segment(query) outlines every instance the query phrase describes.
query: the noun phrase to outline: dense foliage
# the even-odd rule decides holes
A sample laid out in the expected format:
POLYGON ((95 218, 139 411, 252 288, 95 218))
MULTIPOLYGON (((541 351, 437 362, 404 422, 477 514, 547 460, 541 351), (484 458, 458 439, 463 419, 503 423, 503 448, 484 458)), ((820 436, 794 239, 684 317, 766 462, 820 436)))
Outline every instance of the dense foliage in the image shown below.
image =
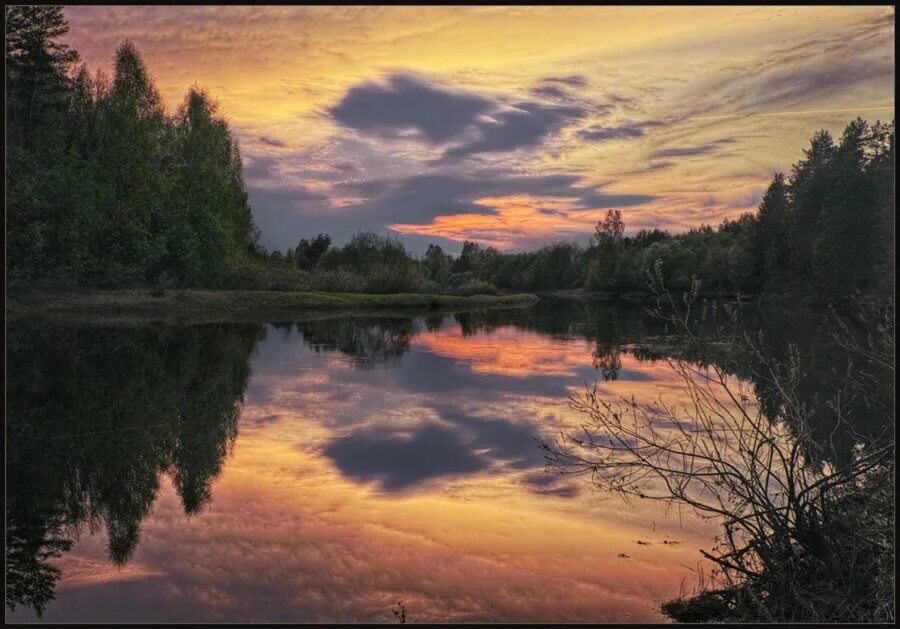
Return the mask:
POLYGON ((235 264, 253 243, 254 228, 241 175, 241 161, 236 142, 207 93, 192 87, 174 116, 166 116, 160 96, 138 52, 130 42, 123 42, 116 51, 113 77, 90 73, 85 66, 75 69, 78 54, 55 40, 69 30, 60 7, 6 6, 7 36, 6 56, 7 124, 7 262, 10 279, 54 278, 79 279, 98 284, 173 281, 199 282, 235 264))

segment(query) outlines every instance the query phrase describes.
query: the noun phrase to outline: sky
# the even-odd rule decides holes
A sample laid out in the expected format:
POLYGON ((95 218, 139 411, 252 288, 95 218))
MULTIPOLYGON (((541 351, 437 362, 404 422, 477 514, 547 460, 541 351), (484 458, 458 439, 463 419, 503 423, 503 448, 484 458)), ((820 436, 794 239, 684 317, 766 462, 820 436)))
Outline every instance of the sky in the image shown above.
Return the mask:
POLYGON ((239 139, 250 202, 263 246, 283 250, 324 231, 339 245, 360 229, 400 237, 412 252, 421 253, 432 241, 455 253, 467 239, 509 251, 529 250, 558 240, 586 241, 609 209, 621 209, 628 233, 656 227, 676 232, 754 211, 774 171, 788 171, 814 132, 824 127, 837 137, 852 118, 891 120, 894 116, 894 8, 888 6, 696 7, 324 7, 137 7, 65 7, 71 30, 66 38, 91 69, 110 73, 115 47, 130 38, 144 57, 171 114, 194 84, 209 91, 239 139))

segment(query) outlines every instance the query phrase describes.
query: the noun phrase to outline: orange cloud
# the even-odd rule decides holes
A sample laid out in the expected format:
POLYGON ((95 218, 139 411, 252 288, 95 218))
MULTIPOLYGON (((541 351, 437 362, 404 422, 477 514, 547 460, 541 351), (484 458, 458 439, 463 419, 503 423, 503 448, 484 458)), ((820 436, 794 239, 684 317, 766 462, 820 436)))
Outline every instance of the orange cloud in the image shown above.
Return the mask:
POLYGON ((479 334, 464 337, 459 326, 454 327, 416 336, 413 344, 438 355, 467 363, 474 372, 519 377, 536 375, 555 376, 575 375, 577 368, 590 365, 594 344, 586 339, 554 339, 544 335, 522 331, 510 326, 504 326, 494 329, 488 334, 479 334))
POLYGON ((581 210, 575 201, 568 199, 527 195, 512 196, 482 198, 475 200, 477 204, 494 209, 496 214, 459 214, 438 216, 427 224, 390 224, 390 229, 402 233, 441 237, 457 241, 472 240, 502 249, 507 249, 526 242, 541 238, 558 239, 592 232, 594 224, 605 216, 606 210, 581 210))

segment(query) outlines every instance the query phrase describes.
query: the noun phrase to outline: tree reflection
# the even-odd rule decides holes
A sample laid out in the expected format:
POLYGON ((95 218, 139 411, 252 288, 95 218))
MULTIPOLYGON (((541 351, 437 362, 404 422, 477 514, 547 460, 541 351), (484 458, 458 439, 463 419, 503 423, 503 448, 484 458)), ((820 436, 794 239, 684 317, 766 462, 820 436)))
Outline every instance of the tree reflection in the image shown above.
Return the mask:
MULTIPOLYGON (((249 359, 264 327, 255 325, 149 326, 138 328, 12 328, 7 338, 7 606, 31 606, 39 615, 53 598, 60 572, 51 562, 70 549, 82 530, 106 529, 109 559, 120 566, 130 560, 139 542, 142 524, 157 497, 161 473, 169 475, 187 514, 200 513, 211 499, 210 487, 236 439, 238 415, 249 376, 249 359)), ((543 301, 531 308, 481 311, 420 319, 405 317, 345 317, 273 324, 290 341, 303 342, 316 351, 341 352, 361 369, 399 363, 417 334, 430 334, 455 321, 464 335, 487 334, 504 325, 557 338, 586 338, 596 343, 591 360, 604 380, 617 380, 626 356, 642 361, 673 357, 701 365, 711 359, 724 371, 751 383, 768 418, 782 415, 770 383, 733 356, 740 346, 718 352, 714 343, 706 356, 694 355, 689 345, 635 305, 543 301)), ((743 309, 736 323, 739 333, 762 334, 766 342, 759 345, 766 361, 789 362, 788 346, 795 345, 806 375, 797 383, 796 396, 810 408, 811 429, 817 438, 830 441, 834 452, 850 453, 858 432, 878 431, 871 423, 886 414, 868 412, 874 403, 892 407, 892 388, 872 389, 864 395, 848 395, 840 412, 847 429, 835 432, 834 411, 825 401, 848 383, 847 348, 852 346, 853 329, 844 332, 845 343, 829 342, 823 327, 827 313, 743 309)), ((381 478, 386 485, 403 486, 398 463, 406 442, 398 444, 383 435, 362 433, 330 452, 352 476, 381 478), (382 458, 371 468, 358 452, 374 450, 382 458)), ((867 364, 857 357, 852 370, 874 383, 885 383, 875 363, 867 364)), ((714 310, 701 333, 714 337, 729 320, 714 310)), ((449 452, 447 459, 459 468, 461 460, 444 434, 427 435, 449 452)), ((414 471, 421 477, 443 467, 430 459, 414 471)), ((489 442, 496 449, 516 436, 504 434, 489 442)), ((476 469, 480 463, 463 461, 465 469, 476 469)))
POLYGON ((249 357, 261 330, 259 325, 241 326, 210 325, 189 327, 99 328, 22 328, 9 330, 7 352, 7 501, 6 505, 7 565, 6 605, 12 610, 18 605, 31 607, 40 615, 51 600, 61 571, 48 562, 69 549, 82 531, 106 527, 109 560, 121 566, 132 557, 140 537, 141 522, 149 513, 158 492, 160 474, 169 473, 187 513, 198 513, 210 500, 210 484, 217 475, 237 436, 237 421, 249 373, 249 357))
POLYGON ((596 345, 590 360, 604 381, 616 380, 622 367, 622 357, 627 354, 640 361, 654 361, 669 358, 684 359, 702 368, 709 359, 728 374, 749 382, 767 417, 774 419, 783 415, 775 385, 757 367, 762 364, 789 364, 792 359, 801 361, 803 376, 798 382, 795 395, 810 408, 811 427, 815 441, 828 445, 831 457, 848 457, 860 435, 874 435, 885 429, 885 412, 872 412, 873 408, 893 408, 893 380, 878 361, 867 360, 865 352, 852 356, 846 346, 862 343, 881 320, 892 315, 873 311, 860 304, 846 306, 841 314, 810 308, 763 308, 746 304, 737 308, 737 317, 733 320, 722 304, 706 303, 707 312, 697 331, 707 340, 708 353, 700 355, 686 339, 638 304, 571 301, 545 298, 529 309, 487 310, 454 316, 467 334, 490 331, 498 327, 512 325, 521 329, 566 338, 579 337, 593 340, 596 345), (874 384, 863 393, 853 384, 861 377, 874 384), (739 340, 735 344, 717 343, 727 333, 739 340), (833 407, 834 393, 841 391, 842 408, 833 407), (754 339, 751 344, 740 341, 745 334, 754 339), (865 316, 865 323, 853 322, 865 316))
POLYGON ((412 318, 361 318, 350 317, 318 320, 297 323, 297 329, 302 333, 304 342, 316 351, 338 351, 353 358, 355 366, 359 368, 370 368, 387 364, 397 364, 402 356, 407 352, 411 341, 417 333, 415 322, 412 318))

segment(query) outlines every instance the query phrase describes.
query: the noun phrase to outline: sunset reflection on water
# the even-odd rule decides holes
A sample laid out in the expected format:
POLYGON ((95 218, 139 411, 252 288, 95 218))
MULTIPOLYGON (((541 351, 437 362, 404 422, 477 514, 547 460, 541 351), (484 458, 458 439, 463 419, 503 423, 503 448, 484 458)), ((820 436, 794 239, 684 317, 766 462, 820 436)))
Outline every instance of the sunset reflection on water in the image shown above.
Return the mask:
MULTIPOLYGON (((709 548, 715 529, 685 512, 665 511, 657 504, 630 503, 591 488, 586 480, 548 473, 533 437, 548 437, 580 420, 567 404, 567 396, 597 378, 594 341, 501 325, 467 334, 452 316, 439 323, 416 320, 393 359, 363 368, 360 349, 337 351, 296 326, 268 326, 251 359, 251 372, 233 450, 211 488, 211 503, 198 514, 187 516, 169 478, 163 478, 152 512, 141 524, 140 543, 131 561, 119 569, 108 561, 104 530, 86 531, 72 550, 57 561, 63 576, 42 620, 121 620, 394 621, 391 609, 402 600, 409 621, 659 621, 658 602, 695 587, 700 547, 709 548)), ((648 399, 679 396, 677 378, 665 361, 640 360, 622 351, 617 378, 599 384, 608 393, 648 399)), ((6 618, 27 619, 30 612, 18 611, 6 618)))

